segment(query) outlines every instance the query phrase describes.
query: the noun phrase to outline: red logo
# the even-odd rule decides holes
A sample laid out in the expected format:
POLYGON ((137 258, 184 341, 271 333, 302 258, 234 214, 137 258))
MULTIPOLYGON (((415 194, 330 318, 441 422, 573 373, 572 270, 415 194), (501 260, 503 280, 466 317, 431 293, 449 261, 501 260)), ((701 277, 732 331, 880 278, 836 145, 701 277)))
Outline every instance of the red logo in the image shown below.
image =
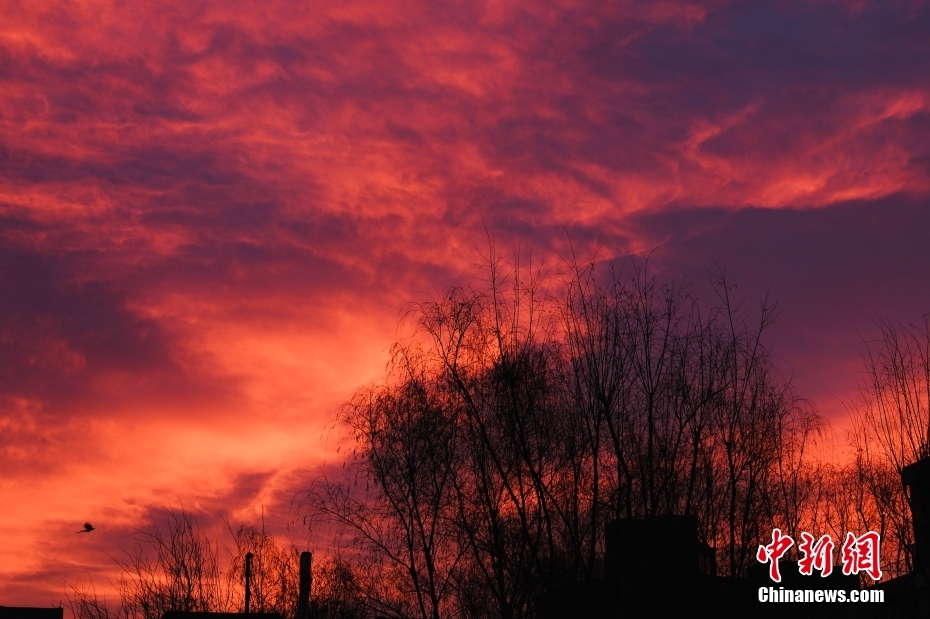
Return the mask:
POLYGON ((882 574, 880 567, 880 535, 876 532, 870 531, 857 538, 852 533, 848 533, 842 548, 843 573, 847 575, 857 574, 861 571, 866 572, 874 581, 881 580, 882 574))
POLYGON ((802 541, 798 547, 803 555, 799 562, 799 572, 803 575, 810 576, 815 568, 821 571, 821 577, 825 577, 832 573, 833 565, 833 558, 832 553, 834 548, 834 544, 831 537, 827 535, 822 536, 815 544, 813 535, 806 532, 801 533, 802 541))
POLYGON ((760 545, 757 554, 757 558, 760 563, 770 562, 770 576, 773 581, 780 582, 781 578, 778 566, 778 561, 795 542, 790 536, 783 536, 780 529, 774 528, 772 534, 772 543, 767 546, 760 545))
MULTIPOLYGON (((877 582, 882 576, 880 565, 880 535, 876 532, 870 531, 858 537, 852 533, 848 533, 841 549, 842 572, 845 576, 864 572, 877 582)), ((832 573, 834 543, 830 535, 824 535, 815 541, 814 535, 803 531, 798 548, 802 555, 798 563, 800 574, 810 576, 815 568, 821 572, 821 576, 825 577, 832 573)), ((778 561, 794 544, 794 540, 789 536, 783 535, 780 529, 774 528, 772 534, 772 544, 758 547, 757 560, 761 563, 769 563, 770 578, 775 582, 781 582, 781 576, 778 567, 778 561)))

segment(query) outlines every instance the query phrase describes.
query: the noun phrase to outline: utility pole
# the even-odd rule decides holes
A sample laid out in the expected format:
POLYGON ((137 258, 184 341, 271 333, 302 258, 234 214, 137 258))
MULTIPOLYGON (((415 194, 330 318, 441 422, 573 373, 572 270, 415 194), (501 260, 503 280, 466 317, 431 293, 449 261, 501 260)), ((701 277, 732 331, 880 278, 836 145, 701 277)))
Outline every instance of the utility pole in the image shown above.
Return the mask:
POLYGON ((299 600, 298 608, 297 619, 309 619, 310 613, 309 602, 311 590, 312 578, 312 552, 303 551, 300 556, 299 600))
POLYGON ((250 552, 245 555, 245 595, 244 610, 245 614, 249 614, 250 610, 251 586, 251 570, 253 557, 253 553, 250 552))

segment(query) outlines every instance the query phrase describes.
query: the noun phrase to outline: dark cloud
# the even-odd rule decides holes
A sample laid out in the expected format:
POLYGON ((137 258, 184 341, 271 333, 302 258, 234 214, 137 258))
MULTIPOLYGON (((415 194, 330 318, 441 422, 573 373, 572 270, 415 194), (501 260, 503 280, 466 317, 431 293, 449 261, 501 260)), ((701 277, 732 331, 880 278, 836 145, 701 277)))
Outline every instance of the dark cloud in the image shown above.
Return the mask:
POLYGON ((0 387, 7 397, 42 398, 52 409, 74 404, 74 399, 86 397, 94 382, 87 375, 117 371, 133 374, 173 374, 176 380, 184 375, 173 361, 170 339, 156 322, 139 318, 126 309, 126 296, 110 289, 106 283, 78 277, 66 265, 66 257, 38 254, 5 244, 0 249, 0 260, 5 267, 0 274, 0 316, 3 338, 0 387))

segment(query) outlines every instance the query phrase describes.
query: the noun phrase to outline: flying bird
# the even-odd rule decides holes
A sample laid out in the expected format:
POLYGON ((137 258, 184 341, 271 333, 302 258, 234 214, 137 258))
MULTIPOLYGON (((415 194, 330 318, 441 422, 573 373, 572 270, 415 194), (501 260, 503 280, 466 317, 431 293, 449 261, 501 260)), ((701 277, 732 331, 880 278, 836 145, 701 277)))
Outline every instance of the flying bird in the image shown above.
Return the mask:
POLYGON ((95 528, 91 523, 87 522, 86 522, 83 529, 77 532, 78 534, 81 533, 88 533, 94 530, 95 530, 95 528))

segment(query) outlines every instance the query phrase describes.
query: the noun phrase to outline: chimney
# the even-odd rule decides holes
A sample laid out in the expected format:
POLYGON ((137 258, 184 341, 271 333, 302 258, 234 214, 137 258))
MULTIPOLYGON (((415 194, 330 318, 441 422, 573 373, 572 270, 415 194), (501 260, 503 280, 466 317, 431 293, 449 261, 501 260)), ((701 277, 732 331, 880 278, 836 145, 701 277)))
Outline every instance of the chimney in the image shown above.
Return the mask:
POLYGON ((250 610, 251 586, 251 570, 253 557, 253 553, 250 552, 245 555, 245 595, 244 610, 245 614, 249 614, 250 610))
POLYGON ((309 619, 310 610, 309 606, 312 578, 311 565, 312 567, 312 554, 306 551, 301 553, 300 559, 299 597, 297 619, 309 619))

